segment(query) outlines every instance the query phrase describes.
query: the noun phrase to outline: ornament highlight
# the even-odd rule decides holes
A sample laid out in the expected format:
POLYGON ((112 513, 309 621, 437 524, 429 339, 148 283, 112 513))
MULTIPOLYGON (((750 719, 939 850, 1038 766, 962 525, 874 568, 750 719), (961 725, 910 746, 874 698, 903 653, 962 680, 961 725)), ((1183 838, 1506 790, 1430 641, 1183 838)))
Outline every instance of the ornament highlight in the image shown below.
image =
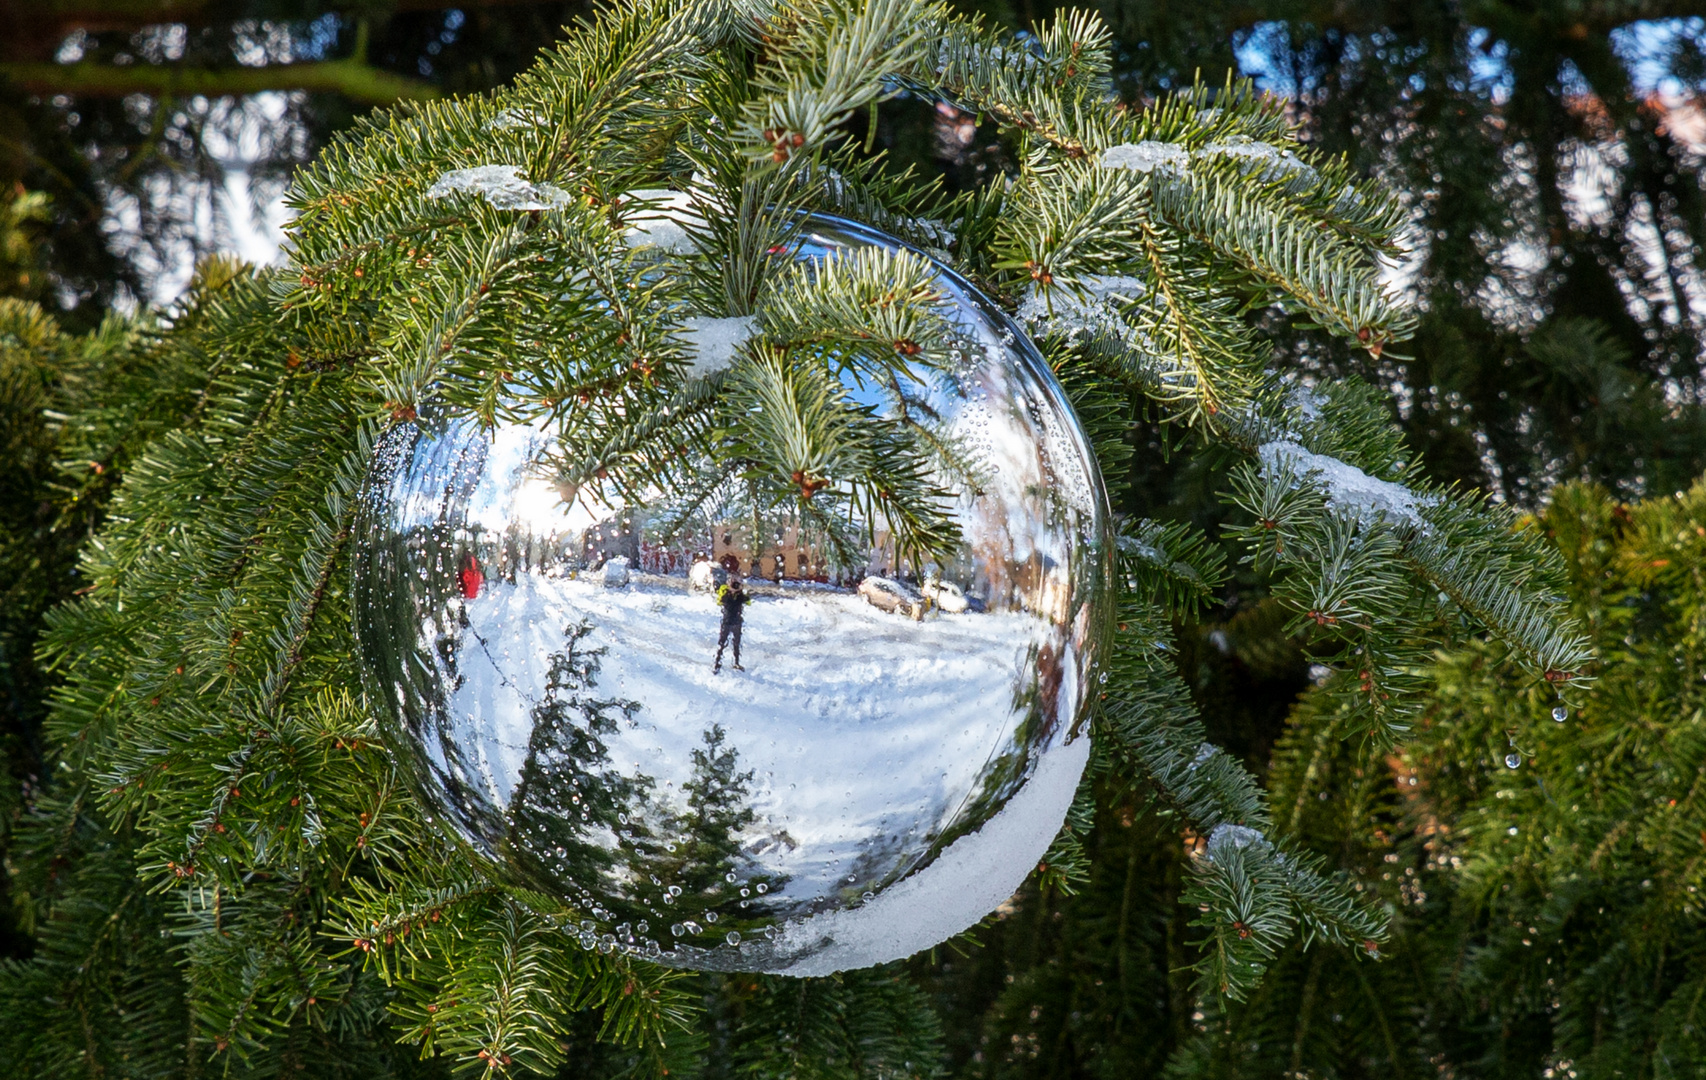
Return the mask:
MULTIPOLYGON (((431 815, 511 882, 561 898, 578 912, 569 930, 586 949, 623 951, 681 967, 817 975, 904 958, 971 927, 1021 885, 1058 831, 1090 751, 1085 714, 1112 610, 1106 499, 1084 434, 1042 357, 1008 317, 958 275, 938 264, 935 279, 957 340, 952 368, 918 368, 912 397, 942 439, 976 464, 977 485, 941 480, 958 550, 923 563, 896 548, 880 517, 856 522, 866 539, 854 558, 824 538, 800 511, 682 507, 671 491, 619 499, 612 488, 566 487, 541 464, 555 439, 544 429, 421 416, 392 428, 378 449, 358 524, 352 603, 359 654, 386 737, 431 815)), ((865 245, 899 250, 899 241, 849 221, 812 217, 796 257, 816 261, 865 245)))

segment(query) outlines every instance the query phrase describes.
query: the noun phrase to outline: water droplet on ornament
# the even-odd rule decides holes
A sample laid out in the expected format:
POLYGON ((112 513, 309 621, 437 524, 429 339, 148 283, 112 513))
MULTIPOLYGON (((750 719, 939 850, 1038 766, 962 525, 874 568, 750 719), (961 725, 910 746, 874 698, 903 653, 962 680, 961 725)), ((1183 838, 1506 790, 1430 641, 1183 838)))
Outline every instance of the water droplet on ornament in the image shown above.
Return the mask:
POLYGON ((755 886, 756 890, 759 894, 763 894, 767 892, 767 885, 763 883, 760 883, 755 886))
POLYGON ((725 881, 729 883, 734 883, 737 879, 737 874, 731 871, 725 875, 725 881))
POLYGON ((679 923, 671 924, 670 933, 674 936, 683 936, 685 932, 683 924, 679 923))
POLYGON ((713 911, 707 911, 705 914, 706 921, 713 924, 718 921, 719 916, 717 912, 713 911))
POLYGON ((725 940, 730 946, 738 945, 741 940, 741 936, 739 932, 735 931, 729 931, 725 936, 725 940))

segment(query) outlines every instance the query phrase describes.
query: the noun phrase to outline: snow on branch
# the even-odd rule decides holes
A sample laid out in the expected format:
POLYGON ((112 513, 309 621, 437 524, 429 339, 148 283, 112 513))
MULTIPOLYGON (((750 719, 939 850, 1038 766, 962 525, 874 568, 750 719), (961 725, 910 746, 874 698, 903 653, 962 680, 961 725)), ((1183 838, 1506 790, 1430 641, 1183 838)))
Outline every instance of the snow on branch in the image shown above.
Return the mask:
POLYGON ((1313 180, 1318 173, 1291 150, 1282 150, 1270 144, 1240 135, 1208 144, 1191 156, 1198 161, 1212 156, 1230 157, 1261 166, 1261 178, 1265 180, 1289 179, 1297 175, 1313 180))
POLYGON ((1238 135, 1210 143, 1193 152, 1178 143, 1150 140, 1116 145, 1105 150, 1097 161, 1103 168, 1128 170, 1143 173, 1187 170, 1192 162, 1219 157, 1236 159, 1251 165, 1264 181, 1299 177, 1313 181, 1317 176, 1317 171, 1294 152, 1246 136, 1238 135))
POLYGON ((1207 841, 1205 855, 1211 862, 1223 858, 1227 851, 1250 849, 1264 853, 1272 850, 1272 845, 1259 830, 1242 825, 1223 823, 1213 829, 1207 841))
POLYGON ((1150 173, 1158 170, 1183 170, 1188 168, 1192 156, 1185 148, 1176 144, 1154 140, 1145 140, 1135 144, 1121 144, 1106 149, 1098 160, 1102 168, 1127 170, 1142 173, 1150 173))
POLYGON ((636 189, 626 193, 625 199, 643 200, 646 205, 628 216, 624 241, 632 248, 653 247, 671 254, 686 254, 696 250, 696 244, 685 226, 701 220, 693 210, 690 193, 669 189, 636 189))
POLYGON ((502 210, 549 210, 564 207, 570 202, 569 192, 549 183, 534 184, 523 178, 519 166, 491 164, 469 168, 453 170, 442 173, 426 193, 428 198, 438 199, 465 192, 483 196, 492 206, 502 210))
POLYGON ((1020 322, 1034 326, 1043 333, 1071 334, 1085 332, 1093 334, 1107 332, 1126 340, 1131 336, 1131 328, 1120 319, 1120 303, 1140 299, 1148 292, 1147 285, 1138 277, 1118 275, 1092 275, 1080 279, 1076 288, 1054 288, 1045 293, 1033 285, 1015 315, 1020 322))
POLYGON ((1287 474, 1298 479, 1308 477, 1324 489, 1329 507, 1347 512, 1364 526, 1381 519, 1425 532, 1427 526, 1419 511, 1432 502, 1430 498, 1417 495, 1404 485, 1378 479, 1336 458, 1311 452, 1296 442, 1277 440, 1262 444, 1257 450, 1263 479, 1270 482, 1287 474))
POLYGON ((742 346, 755 334, 757 322, 755 315, 723 318, 694 317, 683 320, 682 333, 693 359, 689 374, 694 377, 702 377, 724 369, 731 364, 742 346))

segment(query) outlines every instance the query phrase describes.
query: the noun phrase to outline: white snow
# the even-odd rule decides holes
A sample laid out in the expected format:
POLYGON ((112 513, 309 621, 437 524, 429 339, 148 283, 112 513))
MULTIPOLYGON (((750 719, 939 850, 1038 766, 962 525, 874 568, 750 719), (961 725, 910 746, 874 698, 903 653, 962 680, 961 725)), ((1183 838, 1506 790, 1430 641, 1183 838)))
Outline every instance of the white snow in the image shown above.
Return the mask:
POLYGON ((1098 162, 1105 168, 1121 168, 1143 173, 1161 170, 1185 171, 1192 161, 1218 157, 1239 159, 1250 164, 1263 179, 1315 178, 1317 172, 1295 153, 1242 135, 1236 135, 1205 145, 1193 153, 1179 144, 1152 140, 1117 145, 1104 150, 1098 162))
POLYGON ((695 377, 702 377, 723 369, 731 364, 741 348, 755 333, 757 324, 756 315, 720 318, 693 317, 683 320, 681 335, 685 340, 693 360, 689 374, 695 377))
MULTIPOLYGON (((497 579, 464 608, 470 624, 446 712, 492 801, 503 806, 519 780, 552 652, 562 651, 564 628, 586 619, 594 626, 582 649, 605 648, 594 694, 642 702, 634 721, 606 739, 613 764, 657 779, 656 796, 666 798, 693 774, 691 755, 712 725, 721 724, 744 769, 756 770, 750 802, 758 817, 749 839, 787 834, 796 845, 777 844, 757 857, 764 873, 789 877, 783 889, 790 904, 838 896, 856 855, 899 830, 945 827, 976 790, 992 756, 1009 751, 1024 714, 1013 709, 1015 686, 1026 679, 1028 649, 1050 637, 1046 622, 1021 612, 945 616, 919 622, 879 611, 847 591, 816 589, 785 596, 757 596, 744 613, 743 672, 712 673, 720 611, 713 598, 687 590, 685 580, 641 576, 625 588, 608 588, 594 574, 572 579, 522 573, 513 584, 497 579)), ((974 912, 952 909, 947 916, 973 922, 1019 884, 1028 862, 999 897, 974 912)), ((1042 838, 1046 845, 1065 807, 1063 802, 1042 838)))
POLYGON ((1312 180, 1316 175, 1316 171, 1291 150, 1281 150, 1270 144, 1258 141, 1246 136, 1238 135, 1203 146, 1195 156, 1201 158, 1216 156, 1229 157, 1260 165, 1260 176, 1267 180, 1286 179, 1298 175, 1312 180))
POLYGON ((1289 390, 1286 396, 1287 404, 1298 412, 1301 419, 1307 423, 1312 423, 1320 419, 1328 403, 1326 397, 1315 390, 1302 384, 1294 384, 1289 390))
POLYGON ((461 192, 473 192, 481 195, 496 208, 506 210, 550 210, 567 205, 571 198, 567 191, 550 184, 534 184, 522 178, 520 167, 493 164, 444 172, 428 190, 427 197, 437 199, 461 192))
POLYGON ((1242 850, 1251 848, 1263 852, 1271 850, 1272 846, 1259 830, 1235 824, 1221 824, 1212 830, 1208 839, 1205 853, 1208 859, 1212 862, 1229 850, 1242 850))
POLYGON ((1145 140, 1135 144, 1121 144, 1105 149, 1098 162, 1104 168, 1129 170, 1142 173, 1149 173, 1158 169, 1183 171, 1188 168, 1191 156, 1185 148, 1176 144, 1152 140, 1145 140))
POLYGON ((912 955, 967 930, 1016 891, 1046 852, 1071 803, 1089 753, 1090 739, 1082 737, 1042 754, 1030 779, 981 829, 958 839, 926 869, 884 890, 873 902, 851 909, 826 912, 787 924, 774 946, 781 957, 806 951, 807 956, 780 971, 791 976, 814 977, 912 955))
POLYGON ((685 254, 695 250, 695 243, 683 223, 696 223, 700 218, 692 211, 690 193, 668 189, 635 189, 624 194, 624 199, 643 200, 647 205, 627 216, 628 227, 623 239, 631 247, 653 247, 672 254, 685 254))
POLYGON ((1138 277, 1118 275, 1091 275, 1079 280, 1080 291, 1062 287, 1052 289, 1046 295, 1033 283, 1015 315, 1017 319, 1043 333, 1061 333, 1065 334, 1111 332, 1123 337, 1131 333, 1120 317, 1122 303, 1140 299, 1148 292, 1147 285, 1138 277))
POLYGON ((1418 510, 1430 502, 1403 485, 1377 479, 1339 459, 1314 453, 1292 441, 1273 441, 1258 448, 1262 474, 1266 478, 1285 472, 1311 479, 1323 488, 1330 508, 1344 510, 1366 525, 1381 519, 1423 530, 1427 525, 1418 510))
POLYGON ((918 217, 904 218, 904 224, 915 232, 930 238, 934 245, 944 250, 950 248, 957 240, 957 235, 953 229, 939 219, 918 217))

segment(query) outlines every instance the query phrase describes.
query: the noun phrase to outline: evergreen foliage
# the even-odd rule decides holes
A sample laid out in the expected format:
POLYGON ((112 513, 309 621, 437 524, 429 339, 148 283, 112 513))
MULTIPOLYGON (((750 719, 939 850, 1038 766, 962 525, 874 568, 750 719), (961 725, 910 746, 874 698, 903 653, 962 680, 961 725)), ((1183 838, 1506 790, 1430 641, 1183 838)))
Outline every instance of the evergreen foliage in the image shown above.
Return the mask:
MULTIPOLYGON (((379 438, 426 410, 554 426, 566 482, 602 474, 629 491, 659 485, 702 500, 731 484, 758 510, 880 506, 906 547, 929 552, 951 528, 926 477, 942 455, 925 425, 908 422, 901 358, 938 365, 952 348, 915 254, 847 259, 807 276, 784 253, 804 211, 850 212, 921 241, 1026 320, 1084 411, 1106 467, 1129 462, 1132 425, 1153 418, 1232 467, 1233 541, 1336 676, 1321 698, 1375 749, 1404 729, 1411 666, 1427 642, 1487 635, 1549 693, 1574 684, 1589 656, 1555 594, 1563 570, 1556 553, 1477 499, 1426 481, 1367 389, 1303 390, 1280 375, 1247 314, 1260 309, 1377 357, 1411 331, 1413 317, 1381 287, 1376 255, 1394 250, 1399 214, 1389 196, 1353 181, 1346 164, 1299 152, 1280 107, 1238 84, 1189 90, 1137 111, 1109 103, 1110 40, 1095 17, 1071 13, 1019 40, 920 0, 700 3, 636 0, 611 7, 505 92, 379 114, 298 178, 293 260, 287 271, 222 276, 159 338, 146 371, 78 413, 65 438, 124 457, 107 524, 82 554, 83 597, 54 611, 42 654, 62 678, 47 727, 60 777, 24 826, 43 948, 0 972, 13 1059, 43 1076, 64 1068, 164 1076, 195 1073, 404 1075, 445 1066, 480 1075, 606 1066, 652 1072, 929 1076, 945 1037, 898 966, 819 982, 678 975, 580 932, 572 903, 503 886, 425 821, 376 735, 356 677, 347 580, 355 499, 379 438), (873 160, 845 131, 850 118, 901 88, 987 114, 1017 145, 1017 175, 953 196, 873 160), (747 327, 726 368, 699 366, 692 333, 707 320, 747 327), (687 207, 683 246, 636 242, 661 200, 687 207), (520 197, 446 184, 492 165, 513 169, 520 197), (884 390, 892 409, 879 414, 845 395, 842 370, 884 390), (725 476, 696 475, 692 459, 732 463, 725 476)), ((1120 611, 1085 789, 1040 879, 1046 889, 1102 889, 1097 796, 1201 839, 1200 856, 1172 870, 1196 912, 1164 955, 1196 971, 1205 1001, 1247 999, 1292 951, 1360 973, 1386 935, 1387 915, 1303 846, 1268 834, 1275 813, 1248 770, 1208 739, 1174 663, 1174 625, 1210 596, 1225 572, 1220 549, 1195 530, 1130 518, 1120 523, 1120 611)), ((714 739, 703 749, 693 808, 713 850, 733 827, 722 799, 743 777, 714 739)), ((548 706, 572 710, 597 668, 587 654, 560 657, 548 706)))
POLYGON ((1702 733, 1699 571, 1706 532, 1706 487, 1625 507, 1598 487, 1562 486, 1529 530, 1544 534, 1566 560, 1569 601, 1602 658, 1602 676, 1571 702, 1521 676, 1502 652, 1479 643, 1439 655, 1430 666, 1433 699, 1401 753, 1384 756, 1345 736, 1353 723, 1328 695, 1312 694, 1297 711, 1277 753, 1270 791, 1289 834, 1363 881, 1395 911, 1389 963, 1351 969, 1332 954, 1289 948, 1257 995, 1241 1006, 1211 1009, 1169 1076, 1268 1076, 1301 1070, 1324 1075, 1405 1075, 1446 1069, 1482 1076, 1696 1076, 1701 1068, 1700 919, 1702 733))

